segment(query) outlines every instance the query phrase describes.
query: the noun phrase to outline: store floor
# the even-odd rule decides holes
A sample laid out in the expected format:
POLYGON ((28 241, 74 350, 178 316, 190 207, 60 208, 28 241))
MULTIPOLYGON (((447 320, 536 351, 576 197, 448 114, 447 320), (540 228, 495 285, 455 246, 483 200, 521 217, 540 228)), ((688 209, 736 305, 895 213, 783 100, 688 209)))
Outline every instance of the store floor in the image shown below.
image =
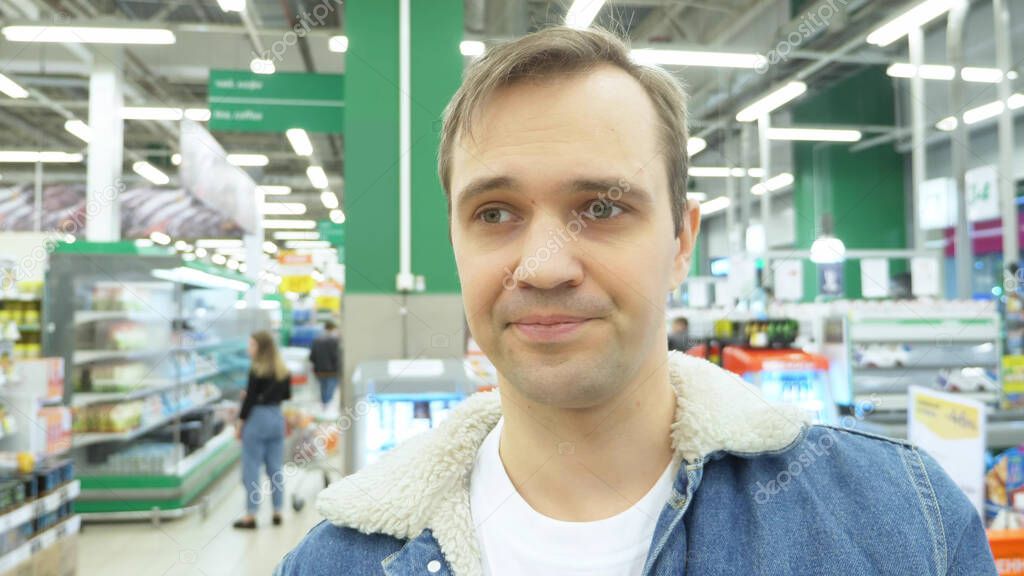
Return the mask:
POLYGON ((320 520, 313 499, 322 486, 322 474, 311 471, 295 477, 286 486, 287 498, 283 526, 272 526, 269 502, 265 503, 258 518, 260 528, 254 531, 238 531, 230 525, 243 513, 244 497, 240 479, 240 468, 236 466, 215 496, 220 499, 212 504, 205 519, 195 512, 179 519, 163 521, 157 526, 147 522, 85 524, 79 540, 79 576, 210 576, 269 575, 284 554, 296 545, 310 528, 320 520), (301 512, 294 512, 290 505, 291 494, 297 485, 302 487, 300 493, 308 501, 301 512))

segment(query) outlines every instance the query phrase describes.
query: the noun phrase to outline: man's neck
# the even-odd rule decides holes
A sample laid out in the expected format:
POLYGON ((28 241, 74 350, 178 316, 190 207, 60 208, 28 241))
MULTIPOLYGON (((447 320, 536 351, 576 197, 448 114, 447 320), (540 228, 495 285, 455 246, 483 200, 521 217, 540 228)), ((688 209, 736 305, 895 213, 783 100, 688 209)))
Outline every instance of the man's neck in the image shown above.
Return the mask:
POLYGON ((676 398, 670 384, 667 365, 663 355, 659 361, 640 368, 634 379, 609 401, 589 409, 561 409, 531 402, 523 397, 508 383, 500 387, 504 419, 500 448, 501 459, 510 478, 519 493, 533 509, 551 518, 569 521, 592 521, 610 517, 629 508, 646 494, 665 470, 672 458, 670 429, 675 416, 676 398))

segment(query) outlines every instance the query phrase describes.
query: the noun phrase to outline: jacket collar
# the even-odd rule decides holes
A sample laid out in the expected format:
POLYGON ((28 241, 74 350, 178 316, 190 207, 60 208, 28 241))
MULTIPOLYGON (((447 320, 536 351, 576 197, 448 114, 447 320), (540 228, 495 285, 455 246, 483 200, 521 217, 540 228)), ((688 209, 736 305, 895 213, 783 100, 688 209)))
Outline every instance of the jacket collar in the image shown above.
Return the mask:
MULTIPOLYGON (((382 457, 378 462, 331 485, 318 496, 318 511, 331 522, 370 534, 381 533, 405 540, 413 539, 430 528, 454 574, 461 576, 480 574, 480 563, 470 509, 469 480, 479 446, 501 417, 500 399, 496 391, 473 395, 459 405, 435 431, 418 435, 382 457)), ((745 456, 782 451, 796 443, 805 427, 805 419, 795 407, 771 405, 756 389, 733 374, 706 361, 677 352, 668 353, 670 381, 677 395, 677 410, 671 433, 676 457, 690 463, 699 463, 720 451, 745 456)))

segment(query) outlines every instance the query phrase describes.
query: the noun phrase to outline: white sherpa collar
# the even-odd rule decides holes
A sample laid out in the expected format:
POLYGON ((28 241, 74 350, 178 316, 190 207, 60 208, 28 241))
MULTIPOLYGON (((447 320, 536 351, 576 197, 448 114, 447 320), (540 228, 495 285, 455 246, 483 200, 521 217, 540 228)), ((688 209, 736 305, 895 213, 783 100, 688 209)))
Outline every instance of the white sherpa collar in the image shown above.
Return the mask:
MULTIPOLYGON (((318 496, 318 510, 330 522, 366 533, 382 533, 401 539, 413 539, 429 527, 456 576, 480 575, 480 562, 470 510, 469 479, 480 444, 502 416, 498 392, 475 394, 458 406, 436 430, 419 435, 388 453, 374 464, 331 485, 318 496)), ((780 451, 794 444, 804 426, 804 418, 796 407, 771 405, 744 380, 702 359, 671 351, 668 357, 670 379, 677 396, 676 418, 671 430, 673 448, 682 460, 693 463, 714 453, 723 451, 743 455, 780 451)))

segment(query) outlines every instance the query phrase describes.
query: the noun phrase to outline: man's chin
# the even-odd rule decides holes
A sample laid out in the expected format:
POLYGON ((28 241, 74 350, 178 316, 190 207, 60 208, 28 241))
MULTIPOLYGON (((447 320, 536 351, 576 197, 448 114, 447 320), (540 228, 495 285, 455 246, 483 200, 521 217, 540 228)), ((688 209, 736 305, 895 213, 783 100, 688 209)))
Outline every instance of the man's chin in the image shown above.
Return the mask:
POLYGON ((550 351, 520 351, 497 368, 502 376, 503 383, 514 388, 516 394, 536 403, 559 408, 585 408, 598 405, 614 396, 617 387, 625 384, 626 380, 618 373, 617 364, 606 354, 599 354, 593 350, 579 349, 557 353, 550 351))

